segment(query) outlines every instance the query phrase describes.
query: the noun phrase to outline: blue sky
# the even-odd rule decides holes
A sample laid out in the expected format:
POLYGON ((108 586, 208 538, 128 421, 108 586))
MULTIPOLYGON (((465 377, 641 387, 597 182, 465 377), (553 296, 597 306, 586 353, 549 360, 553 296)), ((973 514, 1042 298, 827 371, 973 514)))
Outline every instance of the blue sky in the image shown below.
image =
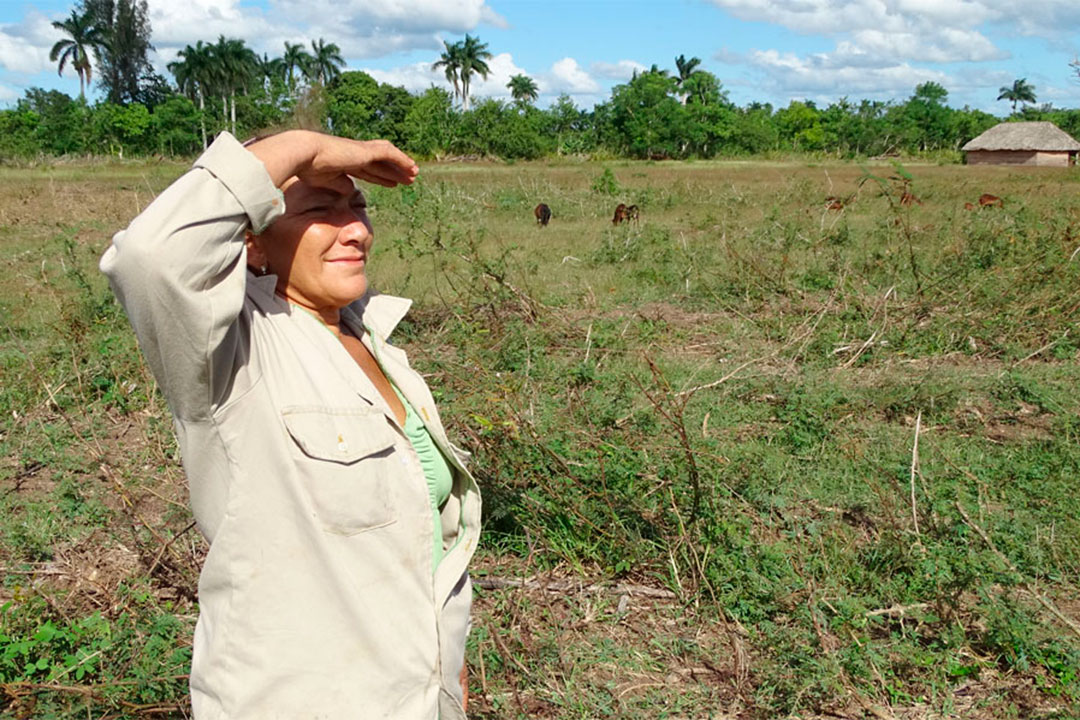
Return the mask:
MULTIPOLYGON (((759 100, 783 106, 792 100, 811 99, 825 105, 842 97, 904 100, 918 83, 933 80, 949 89, 949 103, 1005 114, 1008 104, 996 100, 1000 87, 1022 77, 1035 86, 1039 101, 1062 107, 1080 107, 1080 79, 1067 65, 1080 54, 1080 0, 670 0, 666 2, 561 0, 148 0, 156 54, 152 57, 160 72, 184 45, 225 36, 242 38, 261 54, 280 55, 284 42, 306 42, 317 37, 339 44, 350 68, 370 71, 377 79, 417 90, 446 81, 431 69, 444 40, 459 40, 466 32, 479 36, 493 54, 489 80, 474 82, 473 96, 508 98, 506 83, 511 74, 524 73, 539 81, 542 106, 561 93, 569 93, 579 106, 590 108, 608 97, 612 85, 626 81, 634 71, 654 64, 673 69, 675 55, 699 56, 703 68, 717 75, 737 105, 759 100)), ((78 94, 78 80, 69 70, 60 78, 47 53, 60 34, 50 22, 67 17, 75 2, 55 0, 0 0, 0 104, 10 105, 33 85, 78 94)))

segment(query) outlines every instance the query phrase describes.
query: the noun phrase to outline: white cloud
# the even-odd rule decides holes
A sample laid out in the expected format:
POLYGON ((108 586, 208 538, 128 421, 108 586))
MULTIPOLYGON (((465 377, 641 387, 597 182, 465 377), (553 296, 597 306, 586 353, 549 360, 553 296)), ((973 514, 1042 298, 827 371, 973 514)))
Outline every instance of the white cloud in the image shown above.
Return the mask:
POLYGON ((22 93, 13 88, 3 84, 0 84, 0 102, 9 103, 14 101, 21 97, 22 93))
POLYGON ((363 70, 379 82, 402 87, 411 92, 416 93, 423 92, 433 85, 441 87, 452 93, 452 88, 442 71, 432 71, 432 62, 422 62, 387 70, 362 68, 363 70))
MULTIPOLYGON (((389 70, 363 69, 379 82, 403 87, 413 93, 422 92, 434 85, 452 92, 451 86, 442 70, 432 71, 432 61, 403 66, 389 70)), ((470 81, 470 98, 490 97, 503 99, 511 97, 506 85, 512 75, 529 73, 517 66, 509 53, 499 53, 487 61, 490 70, 487 80, 475 74, 470 81)))
POLYGON ((625 81, 631 79, 635 72, 641 72, 647 69, 644 65, 632 60, 621 60, 615 63, 599 62, 592 63, 590 67, 593 73, 602 77, 621 81, 625 81))
POLYGON ((308 44, 310 40, 320 38, 337 44, 346 58, 371 58, 419 48, 440 48, 437 32, 443 31, 455 33, 472 29, 487 16, 483 1, 460 2, 456 5, 471 5, 473 11, 447 17, 445 8, 425 3, 410 13, 403 12, 400 3, 390 1, 361 3, 351 0, 335 3, 324 0, 301 3, 294 0, 279 0, 269 15, 258 8, 240 5, 236 0, 194 0, 178 3, 173 0, 150 0, 150 18, 154 33, 154 43, 163 62, 171 60, 179 49, 200 39, 213 42, 219 35, 243 38, 259 54, 280 55, 286 42, 308 44))
MULTIPOLYGON (((165 65, 176 58, 177 51, 198 41, 213 42, 220 36, 244 39, 258 54, 281 55, 285 42, 308 44, 314 38, 336 43, 347 61, 389 56, 395 53, 419 49, 440 50, 442 33, 457 36, 483 26, 506 27, 506 21, 483 0, 271 0, 268 10, 237 0, 147 0, 155 50, 151 57, 158 71, 168 76, 165 65)), ((20 23, 0 25, 0 68, 25 77, 57 67, 47 59, 50 48, 64 35, 50 24, 66 16, 58 12, 52 18, 31 9, 20 23)), ((419 64, 389 72, 383 80, 421 91, 434 83, 443 84, 442 77, 419 64)), ((498 95, 502 90, 481 82, 486 90, 498 95)))
POLYGON ((414 35, 432 35, 439 32, 460 33, 471 31, 481 24, 489 24, 504 27, 506 22, 482 0, 270 0, 274 17, 288 18, 293 24, 305 22, 317 27, 334 28, 345 28, 347 32, 356 32, 366 37, 376 38, 383 33, 414 35))
POLYGON ((571 57, 565 57, 554 63, 548 72, 544 73, 541 78, 542 89, 547 93, 556 94, 565 93, 571 95, 590 95, 600 92, 600 85, 571 57))
POLYGON ((309 44, 310 40, 320 38, 338 45, 346 59, 376 58, 411 50, 441 48, 439 33, 460 34, 473 31, 482 24, 504 27, 506 21, 487 5, 485 0, 272 0, 268 11, 235 0, 149 0, 149 14, 159 68, 175 58, 177 51, 200 40, 213 42, 220 36, 243 38, 258 54, 281 55, 285 42, 309 44))
POLYGON ((54 44, 63 37, 61 32, 52 27, 50 19, 36 11, 31 11, 21 23, 0 25, 0 67, 15 73, 33 74, 50 68, 55 71, 56 66, 49 58, 49 52, 54 44))
POLYGON ((942 28, 932 32, 885 32, 878 30, 861 30, 852 34, 852 42, 838 44, 838 48, 849 45, 860 52, 885 59, 940 63, 961 62, 976 62, 1005 59, 1009 57, 1008 53, 999 49, 983 35, 977 31, 946 28, 942 28))
MULTIPOLYGON (((1039 6, 1046 18, 1062 19, 1067 14, 1080 16, 1079 3, 1056 0, 1030 0, 1026 5, 1012 0, 709 0, 738 19, 777 24, 797 33, 819 35, 836 41, 831 51, 797 55, 773 49, 759 49, 741 56, 722 49, 714 58, 727 64, 746 66, 764 78, 764 84, 787 97, 813 96, 825 92, 833 99, 846 95, 860 95, 884 99, 908 97, 917 84, 934 80, 951 91, 951 101, 969 98, 974 89, 965 80, 966 70, 951 68, 948 75, 942 70, 926 68, 926 64, 984 63, 1009 59, 1011 54, 993 43, 988 34, 1001 26, 1011 34, 1035 13, 1027 13, 1028 6, 1039 6)), ((1032 28, 1046 19, 1028 23, 1032 28)))
POLYGON ((515 64, 512 57, 509 53, 499 53, 487 61, 490 71, 487 79, 474 75, 470 82, 470 96, 474 98, 480 97, 509 98, 511 94, 506 86, 511 76, 519 74, 529 74, 515 64))
POLYGON ((987 0, 709 0, 715 5, 729 12, 739 19, 778 24, 798 33, 831 35, 840 30, 851 32, 871 29, 886 32, 910 32, 916 29, 931 30, 940 27, 975 27, 985 22, 999 19, 1008 5, 1004 2, 991 2, 987 0))
MULTIPOLYGON (((471 84, 470 95, 472 99, 485 98, 507 99, 511 97, 507 84, 513 75, 524 74, 536 80, 541 97, 551 98, 561 94, 568 94, 578 106, 584 107, 597 101, 603 91, 600 85, 585 72, 573 58, 564 58, 554 63, 548 71, 535 74, 530 73, 516 64, 509 53, 501 53, 490 59, 488 64, 491 71, 487 79, 474 77, 471 84)), ((450 91, 451 87, 442 71, 431 71, 432 63, 425 62, 403 66, 389 70, 363 69, 379 82, 401 86, 414 93, 422 92, 433 85, 450 91)))
POLYGON ((1080 23, 1080 3, 1073 0, 927 0, 709 0, 712 4, 742 20, 777 24, 799 34, 833 37, 850 35, 856 43, 871 50, 860 39, 877 47, 884 46, 902 59, 923 62, 981 61, 991 59, 1002 59, 1003 55, 982 32, 990 28, 998 29, 1005 33, 1038 36, 1050 41, 1071 35, 1080 23))
POLYGON ((159 53, 172 59, 175 50, 198 41, 213 42, 221 35, 229 37, 260 38, 273 29, 255 8, 240 8, 237 0, 186 0, 179 2, 172 0, 148 0, 149 19, 153 32, 152 41, 159 53))
POLYGON ((710 0, 739 19, 778 24, 798 33, 838 38, 834 64, 838 66, 848 59, 859 65, 873 65, 873 58, 880 58, 882 67, 892 62, 956 62, 996 60, 1008 57, 980 29, 985 23, 1018 22, 1024 17, 1021 3, 983 0, 710 0))
POLYGON ((772 89, 789 97, 802 97, 826 93, 832 97, 848 95, 872 97, 903 97, 910 95, 916 85, 924 82, 933 81, 949 87, 949 76, 940 71, 914 67, 906 63, 882 67, 832 66, 813 56, 806 58, 790 53, 781 53, 775 50, 754 51, 748 57, 747 62, 764 73, 772 89))
MULTIPOLYGON (((1036 85, 1037 96, 1040 104, 1044 102, 1055 103, 1063 102, 1070 105, 1075 103, 1076 93, 1075 87, 1060 87, 1049 85, 1036 85)), ((1002 84, 1012 84, 1008 81, 1002 84)))

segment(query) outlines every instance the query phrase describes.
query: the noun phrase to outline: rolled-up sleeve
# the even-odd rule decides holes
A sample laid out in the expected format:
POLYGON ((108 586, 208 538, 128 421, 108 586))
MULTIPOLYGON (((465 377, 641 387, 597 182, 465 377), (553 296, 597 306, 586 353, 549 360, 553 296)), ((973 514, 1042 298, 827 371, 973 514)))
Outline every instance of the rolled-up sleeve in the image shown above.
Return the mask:
POLYGON ((196 162, 193 168, 162 192, 127 228, 115 235, 100 264, 136 332, 141 348, 175 415, 182 420, 206 419, 229 381, 237 348, 237 319, 242 311, 247 278, 244 239, 246 229, 259 233, 284 212, 284 200, 261 162, 230 135, 224 132, 196 162))

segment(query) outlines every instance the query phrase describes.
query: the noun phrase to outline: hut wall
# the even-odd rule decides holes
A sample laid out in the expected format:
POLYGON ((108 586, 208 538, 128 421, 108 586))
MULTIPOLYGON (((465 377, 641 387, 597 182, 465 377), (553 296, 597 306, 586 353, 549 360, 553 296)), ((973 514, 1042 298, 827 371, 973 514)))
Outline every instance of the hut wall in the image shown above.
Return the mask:
POLYGON ((1070 153, 1066 152, 1038 152, 1036 164, 1041 166, 1066 167, 1070 166, 1070 153))
POLYGON ((1064 152, 1014 151, 968 151, 967 156, 967 164, 972 165, 1023 165, 1067 167, 1070 163, 1070 153, 1064 152))

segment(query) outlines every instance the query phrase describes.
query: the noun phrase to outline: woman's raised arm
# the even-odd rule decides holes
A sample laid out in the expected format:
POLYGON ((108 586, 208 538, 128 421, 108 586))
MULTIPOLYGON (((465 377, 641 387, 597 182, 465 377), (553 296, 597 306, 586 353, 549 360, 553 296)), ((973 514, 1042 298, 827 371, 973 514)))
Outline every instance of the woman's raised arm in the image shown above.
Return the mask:
POLYGON ((384 140, 358 141, 307 131, 297 130, 266 137, 248 145, 248 150, 262 161, 275 185, 280 186, 291 177, 296 176, 313 185, 327 184, 342 174, 387 187, 411 183, 419 172, 413 160, 391 143, 384 140))

